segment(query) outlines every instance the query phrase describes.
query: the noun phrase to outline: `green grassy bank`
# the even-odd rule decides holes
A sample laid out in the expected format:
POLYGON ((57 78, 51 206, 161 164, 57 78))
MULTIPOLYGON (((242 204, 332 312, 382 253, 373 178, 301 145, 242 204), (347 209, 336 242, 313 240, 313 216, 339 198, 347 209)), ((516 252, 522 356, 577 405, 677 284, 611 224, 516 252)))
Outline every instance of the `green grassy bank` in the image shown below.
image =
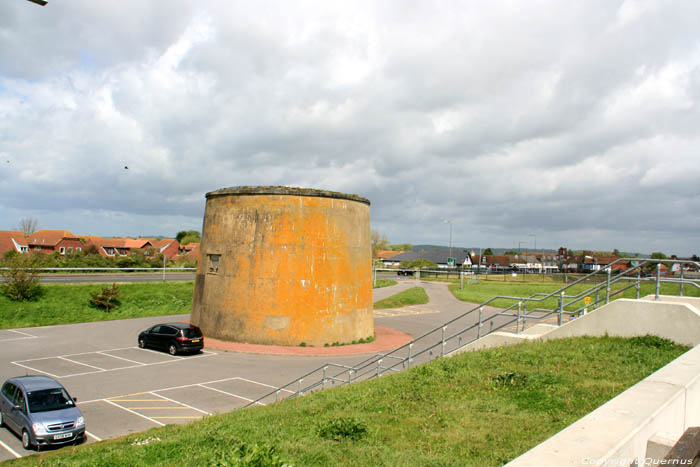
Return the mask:
MULTIPOLYGON (((544 293, 548 294, 561 288, 566 284, 554 282, 507 282, 481 281, 477 283, 466 283, 461 291, 459 283, 450 283, 449 289, 457 299, 477 304, 485 302, 495 296, 505 296, 528 297, 536 293, 544 293)), ((622 298, 637 298, 635 289, 631 288, 620 294, 614 293, 626 286, 621 284, 613 284, 611 294, 611 300, 622 298)), ((529 309, 534 307, 556 309, 559 301, 554 297, 541 302, 528 304, 529 309)), ((661 284, 660 291, 662 295, 679 295, 679 284, 661 284)), ((594 284, 577 284, 566 290, 566 296, 573 296, 591 288, 594 284)), ((655 284, 641 284, 640 297, 655 293, 655 284)), ((700 289, 686 285, 684 289, 684 296, 700 297, 700 289)), ((514 300, 497 300, 489 305, 504 308, 513 304, 514 300)), ((604 304, 605 294, 601 291, 599 297, 600 305, 604 304)), ((584 302, 579 302, 573 307, 577 309, 582 306, 584 302)), ((590 299, 595 302, 595 293, 590 299)))
POLYGON ((397 308, 410 305, 425 304, 429 302, 429 297, 423 288, 419 287, 413 287, 408 289, 374 303, 374 309, 380 309, 397 308))
POLYGON ((120 305, 116 309, 108 312, 90 305, 89 301, 91 292, 99 292, 105 287, 111 287, 111 284, 60 284, 42 285, 42 295, 35 301, 16 302, 0 294, 0 328, 11 328, 52 325, 154 316, 190 313, 192 305, 193 281, 186 282, 130 283, 117 284, 121 292, 119 299, 120 305))

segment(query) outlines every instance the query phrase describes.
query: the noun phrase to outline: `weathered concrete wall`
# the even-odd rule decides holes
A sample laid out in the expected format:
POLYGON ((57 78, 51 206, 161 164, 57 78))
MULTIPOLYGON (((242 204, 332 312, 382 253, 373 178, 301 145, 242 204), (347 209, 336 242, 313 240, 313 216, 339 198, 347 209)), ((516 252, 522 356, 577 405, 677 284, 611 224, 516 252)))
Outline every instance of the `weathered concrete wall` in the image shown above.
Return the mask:
POLYGON ((700 312, 694 307, 687 303, 692 300, 686 299, 672 302, 670 301, 658 301, 623 299, 616 300, 599 309, 567 323, 547 334, 542 338, 547 339, 580 336, 601 336, 607 334, 612 336, 629 337, 651 334, 672 340, 682 344, 694 346, 700 343, 700 312))
POLYGON ((369 201, 358 196, 314 190, 279 187, 236 187, 208 193, 203 227, 200 257, 196 274, 192 316, 192 322, 202 328, 205 336, 240 342, 283 345, 347 343, 374 335, 372 301, 369 201), (217 266, 212 255, 219 255, 217 266))
POLYGON ((528 466, 607 465, 611 466, 646 465, 660 465, 649 443, 659 437, 676 441, 687 428, 700 425, 700 347, 695 347, 675 360, 584 417, 507 464, 509 466, 528 466))

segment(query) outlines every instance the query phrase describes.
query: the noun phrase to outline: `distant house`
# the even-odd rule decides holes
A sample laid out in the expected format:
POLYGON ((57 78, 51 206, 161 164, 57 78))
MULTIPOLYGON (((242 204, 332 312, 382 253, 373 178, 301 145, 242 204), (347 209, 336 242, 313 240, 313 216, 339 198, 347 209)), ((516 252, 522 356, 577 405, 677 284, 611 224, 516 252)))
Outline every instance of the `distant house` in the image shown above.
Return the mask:
POLYGON ((199 258, 200 247, 200 243, 190 243, 186 245, 179 245, 179 252, 178 256, 186 259, 193 262, 198 262, 199 258))
POLYGON ((174 259, 179 253, 179 248, 180 246, 176 239, 172 238, 164 238, 159 240, 157 239, 149 239, 154 248, 156 248, 158 252, 162 254, 169 260, 174 259))
POLYGON ((383 265, 388 267, 389 266, 398 266, 399 262, 393 259, 397 256, 405 252, 403 251, 384 250, 377 253, 373 259, 382 261, 383 265))
MULTIPOLYGON (((448 268, 448 258, 450 254, 449 250, 439 249, 433 249, 435 250, 423 251, 417 251, 405 252, 392 257, 391 260, 397 264, 399 264, 404 261, 412 261, 418 259, 424 259, 436 263, 438 268, 448 268)), ((451 251, 452 258, 455 258, 457 267, 470 267, 472 263, 472 260, 468 252, 456 249, 451 251)))
POLYGON ((56 252, 62 255, 82 251, 85 244, 79 237, 66 230, 40 230, 26 237, 26 242, 29 250, 33 252, 51 253, 56 252))
POLYGON ((29 250, 29 246, 26 242, 24 234, 18 231, 0 231, 0 255, 3 255, 8 252, 13 251, 20 253, 24 253, 29 250))

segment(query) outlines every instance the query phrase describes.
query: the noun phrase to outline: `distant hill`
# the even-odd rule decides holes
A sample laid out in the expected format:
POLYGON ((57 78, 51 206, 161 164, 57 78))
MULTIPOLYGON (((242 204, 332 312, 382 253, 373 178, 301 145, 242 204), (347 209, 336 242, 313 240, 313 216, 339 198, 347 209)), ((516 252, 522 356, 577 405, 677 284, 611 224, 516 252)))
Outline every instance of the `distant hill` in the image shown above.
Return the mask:
MULTIPOLYGON (((437 249, 438 250, 449 250, 449 246, 425 244, 413 245, 413 251, 419 251, 423 250, 428 251, 437 249)), ((478 247, 468 247, 456 246, 452 245, 452 251, 465 251, 470 252, 473 250, 477 255, 481 249, 478 247)), ((557 250, 547 249, 537 249, 537 250, 526 248, 522 248, 520 252, 525 253, 541 252, 550 253, 557 253, 557 250)), ((510 250, 517 250, 517 248, 501 248, 491 247, 492 252, 496 255, 501 255, 510 250)), ((485 250, 488 247, 482 247, 481 251, 485 250)))

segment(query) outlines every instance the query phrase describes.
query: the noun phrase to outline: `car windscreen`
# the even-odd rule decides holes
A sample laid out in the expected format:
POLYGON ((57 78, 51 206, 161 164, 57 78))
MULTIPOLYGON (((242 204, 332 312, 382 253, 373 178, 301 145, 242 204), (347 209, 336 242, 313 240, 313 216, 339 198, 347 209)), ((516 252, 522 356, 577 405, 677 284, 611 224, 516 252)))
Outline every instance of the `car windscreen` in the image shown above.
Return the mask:
POLYGON ((29 392, 28 391, 29 411, 33 413, 57 410, 73 407, 74 403, 63 388, 54 388, 50 389, 40 390, 29 392))
POLYGON ((183 333, 184 337, 191 338, 203 337, 201 331, 198 327, 194 327, 194 326, 189 328, 183 329, 183 333))

